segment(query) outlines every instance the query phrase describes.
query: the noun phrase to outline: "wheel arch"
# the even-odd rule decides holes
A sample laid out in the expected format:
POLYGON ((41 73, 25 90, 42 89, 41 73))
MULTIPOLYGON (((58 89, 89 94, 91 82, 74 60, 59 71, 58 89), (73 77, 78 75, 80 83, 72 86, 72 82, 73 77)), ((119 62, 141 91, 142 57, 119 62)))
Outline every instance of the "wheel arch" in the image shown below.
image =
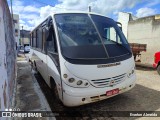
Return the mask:
POLYGON ((57 86, 57 85, 53 77, 51 76, 49 76, 49 85, 51 89, 52 85, 54 85, 54 87, 57 86))

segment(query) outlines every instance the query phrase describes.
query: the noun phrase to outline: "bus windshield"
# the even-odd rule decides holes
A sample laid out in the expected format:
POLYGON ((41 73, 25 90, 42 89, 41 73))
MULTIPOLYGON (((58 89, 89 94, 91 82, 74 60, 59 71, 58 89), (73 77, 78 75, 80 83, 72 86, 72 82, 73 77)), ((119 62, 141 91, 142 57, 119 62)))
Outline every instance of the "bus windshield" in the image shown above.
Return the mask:
POLYGON ((74 13, 68 13, 64 14, 59 14, 55 15, 55 19, 59 36, 59 37, 61 48, 62 55, 67 58, 74 59, 107 59, 111 58, 122 57, 131 53, 130 50, 128 43, 126 39, 121 31, 117 25, 112 19, 105 17, 97 15, 90 14, 74 13))

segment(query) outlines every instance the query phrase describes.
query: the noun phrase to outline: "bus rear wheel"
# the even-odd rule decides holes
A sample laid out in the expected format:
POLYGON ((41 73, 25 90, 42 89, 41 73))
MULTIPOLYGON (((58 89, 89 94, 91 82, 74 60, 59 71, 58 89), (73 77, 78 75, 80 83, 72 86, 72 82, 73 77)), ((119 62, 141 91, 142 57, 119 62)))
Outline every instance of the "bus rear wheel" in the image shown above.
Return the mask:
POLYGON ((37 67, 35 60, 34 62, 34 66, 33 67, 36 75, 37 74, 39 73, 37 67))

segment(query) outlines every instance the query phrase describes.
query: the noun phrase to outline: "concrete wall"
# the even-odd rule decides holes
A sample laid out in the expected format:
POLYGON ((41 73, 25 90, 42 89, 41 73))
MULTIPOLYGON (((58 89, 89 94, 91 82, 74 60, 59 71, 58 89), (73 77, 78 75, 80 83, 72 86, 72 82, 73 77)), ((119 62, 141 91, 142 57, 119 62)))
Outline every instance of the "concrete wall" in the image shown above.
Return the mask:
POLYGON ((23 45, 26 44, 30 44, 30 39, 28 38, 24 38, 22 39, 23 41, 23 45))
POLYGON ((152 65, 154 61, 154 53, 158 51, 160 51, 160 17, 156 16, 152 16, 150 17, 140 18, 136 20, 132 21, 129 21, 128 26, 128 41, 131 43, 136 43, 147 44, 147 52, 142 52, 141 59, 141 63, 146 64, 152 65))
POLYGON ((12 99, 15 79, 16 71, 16 61, 15 44, 15 38, 13 34, 13 29, 11 17, 7 3, 7 1, 5 0, 0 0, 0 110, 4 110, 6 108, 10 108, 11 106, 12 99))

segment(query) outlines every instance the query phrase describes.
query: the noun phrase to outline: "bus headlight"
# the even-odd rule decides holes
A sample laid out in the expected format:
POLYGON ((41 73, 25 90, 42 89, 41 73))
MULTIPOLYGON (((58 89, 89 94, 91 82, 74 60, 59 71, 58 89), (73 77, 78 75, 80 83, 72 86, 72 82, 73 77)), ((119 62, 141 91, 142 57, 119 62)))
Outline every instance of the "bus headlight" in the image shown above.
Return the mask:
POLYGON ((89 83, 87 82, 83 85, 88 86, 89 83))
POLYGON ((74 87, 89 87, 90 84, 89 83, 87 80, 79 80, 79 78, 77 78, 69 76, 67 78, 63 76, 64 78, 63 77, 64 80, 63 81, 68 85, 74 87))
POLYGON ((68 79, 69 83, 72 83, 76 80, 74 78, 70 78, 68 79))
POLYGON ((63 82, 67 85, 71 87, 80 88, 86 88, 90 86, 90 84, 88 80, 79 78, 80 77, 77 77, 72 74, 67 70, 66 71, 66 72, 62 74, 61 78, 63 82))
POLYGON ((83 83, 82 80, 78 80, 80 81, 77 81, 77 85, 81 85, 83 83))
POLYGON ((64 74, 63 77, 66 78, 69 76, 66 74, 64 74))
POLYGON ((128 73, 128 77, 131 77, 135 72, 134 66, 128 73))

